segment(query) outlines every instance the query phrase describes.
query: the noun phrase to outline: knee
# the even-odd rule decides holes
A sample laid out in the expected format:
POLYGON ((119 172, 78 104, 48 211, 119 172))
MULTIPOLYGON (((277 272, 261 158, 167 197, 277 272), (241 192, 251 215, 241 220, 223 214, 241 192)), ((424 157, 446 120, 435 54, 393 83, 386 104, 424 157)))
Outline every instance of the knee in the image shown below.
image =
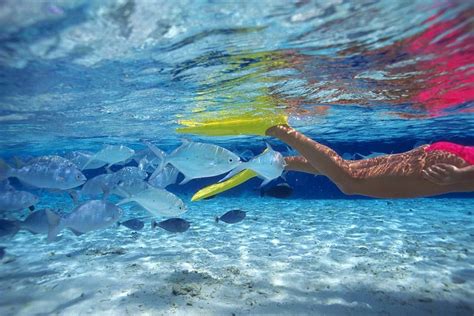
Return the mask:
POLYGON ((357 191, 355 187, 352 183, 346 182, 339 184, 338 187, 342 193, 343 193, 346 195, 352 195, 357 194, 357 191))
POLYGON ((337 185, 340 190, 340 191, 346 195, 351 195, 358 194, 356 179, 352 178, 353 177, 349 176, 347 177, 346 177, 341 181, 338 182, 337 185))

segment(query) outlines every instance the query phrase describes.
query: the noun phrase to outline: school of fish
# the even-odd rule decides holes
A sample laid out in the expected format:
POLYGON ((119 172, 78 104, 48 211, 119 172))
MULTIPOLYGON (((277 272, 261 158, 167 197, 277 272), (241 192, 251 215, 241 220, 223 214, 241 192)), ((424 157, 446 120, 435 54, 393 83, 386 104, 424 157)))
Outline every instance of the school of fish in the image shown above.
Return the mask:
MULTIPOLYGON (((179 217, 187 211, 186 205, 181 198, 166 189, 177 182, 179 174, 184 175, 181 185, 195 179, 217 176, 228 173, 224 180, 245 169, 252 169, 264 180, 262 186, 282 175, 285 165, 284 157, 267 145, 267 149, 260 155, 242 160, 237 154, 217 145, 184 140, 181 146, 167 154, 149 141, 141 140, 147 148, 137 151, 122 145, 106 145, 97 152, 85 151, 72 151, 61 156, 57 155, 39 156, 21 160, 15 157, 8 163, 0 159, 0 237, 11 237, 21 230, 28 231, 33 234, 44 234, 48 242, 59 240, 62 230, 69 230, 76 236, 114 226, 122 226, 135 231, 140 231, 144 226, 144 220, 150 217, 164 217, 168 218, 158 222, 152 219, 151 225, 152 229, 159 227, 171 233, 183 233, 190 228, 191 223, 179 217), (41 204, 41 193, 46 191, 55 194, 68 194, 72 199, 69 213, 49 208, 35 209, 37 204, 41 204), (121 205, 134 204, 144 212, 143 217, 137 218, 129 218, 121 205), (103 170, 103 173, 87 178, 83 172, 92 169, 103 170), (29 209, 22 220, 18 214, 25 209, 29 209)), ((216 218, 216 222, 221 221, 231 224, 240 222, 245 218, 246 212, 239 210, 232 210, 216 218)))

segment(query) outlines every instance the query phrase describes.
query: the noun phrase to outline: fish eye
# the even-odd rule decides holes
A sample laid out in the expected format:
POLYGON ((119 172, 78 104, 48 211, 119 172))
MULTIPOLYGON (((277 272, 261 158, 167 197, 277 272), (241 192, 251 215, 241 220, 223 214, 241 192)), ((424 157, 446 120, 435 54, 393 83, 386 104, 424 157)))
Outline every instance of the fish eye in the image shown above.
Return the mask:
POLYGON ((76 177, 77 180, 80 180, 81 179, 81 175, 79 174, 77 174, 76 177))
POLYGON ((229 162, 233 162, 233 158, 229 158, 229 162))

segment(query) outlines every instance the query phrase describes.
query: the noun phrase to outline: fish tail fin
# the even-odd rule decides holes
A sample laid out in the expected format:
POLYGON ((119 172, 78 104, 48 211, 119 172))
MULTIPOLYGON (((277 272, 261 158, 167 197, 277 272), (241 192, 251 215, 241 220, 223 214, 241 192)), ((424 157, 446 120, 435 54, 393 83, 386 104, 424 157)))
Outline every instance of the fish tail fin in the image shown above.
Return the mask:
POLYGON ((89 159, 80 169, 81 171, 85 170, 88 165, 94 160, 95 156, 96 155, 92 155, 89 159))
POLYGON ((166 158, 166 154, 161 150, 153 144, 150 142, 145 140, 141 140, 144 144, 148 146, 148 147, 160 160, 159 166, 158 166, 150 177, 149 180, 153 180, 163 169, 166 165, 167 163, 166 158))
POLYGON ((78 205, 79 199, 81 195, 80 191, 71 189, 67 191, 68 194, 73 201, 74 205, 78 205))
POLYGON ((19 220, 13 220, 14 222, 15 227, 11 235, 11 237, 13 237, 17 234, 19 230, 23 229, 23 225, 22 227, 23 221, 19 220))
POLYGON ((249 163, 246 162, 242 163, 228 173, 223 179, 219 180, 219 183, 224 181, 232 177, 240 172, 245 169, 248 164, 249 163))
POLYGON ((117 206, 125 204, 130 202, 133 200, 130 198, 126 198, 120 201, 116 204, 117 206))
POLYGON ((0 181, 7 179, 9 177, 10 177, 12 169, 4 160, 0 159, 0 181))
POLYGON ((219 222, 219 218, 217 215, 215 218, 215 223, 218 223, 219 222))
POLYGON ((260 188, 260 197, 264 197, 265 195, 265 190, 262 188, 260 188))
POLYGON ((154 229, 157 227, 157 222, 153 220, 151 223, 151 228, 154 229))
POLYGON ((54 212, 50 210, 46 210, 46 212, 48 223, 48 235, 47 239, 48 243, 52 242, 52 241, 56 240, 57 236, 61 230, 62 230, 64 225, 63 224, 60 216, 54 212))

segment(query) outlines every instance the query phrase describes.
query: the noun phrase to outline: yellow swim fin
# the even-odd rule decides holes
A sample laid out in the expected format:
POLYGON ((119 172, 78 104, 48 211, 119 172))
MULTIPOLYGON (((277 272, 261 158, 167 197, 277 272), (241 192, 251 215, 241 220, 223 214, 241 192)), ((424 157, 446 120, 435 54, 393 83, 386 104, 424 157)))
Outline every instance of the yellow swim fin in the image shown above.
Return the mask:
POLYGON ((221 119, 211 119, 200 121, 182 120, 178 123, 184 126, 176 129, 177 133, 200 134, 198 135, 217 136, 240 135, 259 135, 264 136, 267 129, 276 125, 287 124, 287 116, 282 114, 277 114, 273 113, 268 115, 263 115, 247 114, 239 116, 228 117, 221 119))
POLYGON ((191 199, 191 201, 198 201, 205 198, 221 193, 241 184, 254 177, 257 176, 257 173, 250 169, 246 169, 223 182, 214 184, 206 187, 198 191, 191 199))

